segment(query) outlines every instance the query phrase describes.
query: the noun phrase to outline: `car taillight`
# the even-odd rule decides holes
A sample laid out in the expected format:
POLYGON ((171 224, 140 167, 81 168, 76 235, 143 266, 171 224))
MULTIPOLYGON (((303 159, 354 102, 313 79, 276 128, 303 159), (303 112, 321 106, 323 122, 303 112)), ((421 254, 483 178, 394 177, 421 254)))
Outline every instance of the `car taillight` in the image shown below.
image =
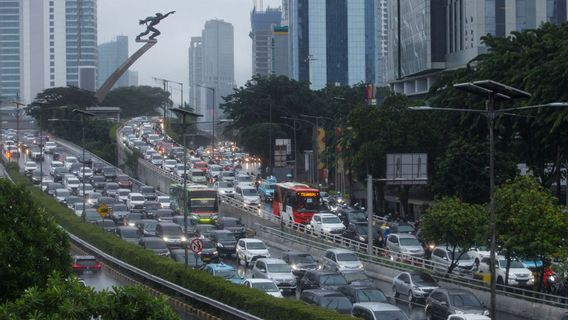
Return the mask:
POLYGON ((72 266, 73 269, 80 269, 84 268, 82 265, 74 263, 72 266))

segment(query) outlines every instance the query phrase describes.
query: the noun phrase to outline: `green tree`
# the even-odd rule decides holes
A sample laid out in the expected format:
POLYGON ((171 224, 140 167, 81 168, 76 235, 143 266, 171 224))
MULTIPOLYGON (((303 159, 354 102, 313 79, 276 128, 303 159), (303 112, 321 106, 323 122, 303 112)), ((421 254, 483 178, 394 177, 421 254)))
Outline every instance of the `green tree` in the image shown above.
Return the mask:
MULTIPOLYGON (((549 258, 560 254, 559 248, 566 247, 565 234, 568 226, 566 215, 557 204, 557 199, 533 178, 528 176, 523 176, 499 187, 495 192, 497 231, 498 241, 508 261, 507 276, 510 260, 516 256, 522 258, 540 260, 545 264, 549 258)), ((542 284, 542 279, 538 284, 542 284)), ((505 279, 506 284, 509 279, 505 279)))
POLYGON ((63 275, 69 274, 71 270, 71 262, 69 254, 69 246, 66 233, 58 227, 54 220, 33 202, 29 200, 31 196, 23 186, 16 186, 4 179, 0 179, 0 276, 1 282, 0 301, 16 298, 23 293, 25 289, 31 286, 45 287, 50 273, 56 271, 63 275))
POLYGON ((160 319, 167 320, 180 319, 168 304, 164 295, 157 298, 152 296, 142 287, 113 287, 111 291, 106 290, 98 292, 81 284, 73 277, 65 279, 57 275, 52 275, 48 280, 46 288, 31 287, 27 289, 23 295, 16 300, 0 305, 0 318, 5 319, 90 319, 100 317, 104 319, 160 319))
POLYGON ((132 86, 130 87, 122 87, 114 89, 110 92, 102 103, 102 105, 108 106, 119 107, 121 110, 121 116, 124 118, 129 118, 146 115, 149 116, 163 114, 163 106, 170 106, 173 102, 169 99, 170 94, 162 89, 157 87, 143 86, 132 86))
POLYGON ((460 258, 464 254, 475 244, 477 239, 483 238, 487 231, 486 226, 488 222, 488 217, 486 207, 479 205, 466 203, 457 198, 445 198, 435 201, 432 206, 422 218, 421 227, 422 237, 427 241, 433 241, 440 246, 443 246, 452 253, 450 264, 446 273, 449 275, 457 265, 460 258))

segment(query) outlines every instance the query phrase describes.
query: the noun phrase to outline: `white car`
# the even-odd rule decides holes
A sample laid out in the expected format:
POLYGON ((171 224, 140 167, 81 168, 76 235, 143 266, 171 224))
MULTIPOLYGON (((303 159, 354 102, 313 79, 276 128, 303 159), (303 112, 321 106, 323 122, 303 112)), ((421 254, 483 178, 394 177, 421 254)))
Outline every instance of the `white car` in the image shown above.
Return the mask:
POLYGON ((64 167, 64 166, 63 162, 59 161, 52 161, 50 167, 50 175, 52 175, 52 177, 55 173, 55 169, 60 167, 64 167))
POLYGON ((363 270, 364 268, 362 263, 354 252, 346 249, 338 248, 327 249, 322 260, 322 264, 325 269, 332 271, 338 272, 363 270))
POLYGON ((468 253, 474 260, 475 266, 479 266, 480 263, 482 258, 490 257, 490 249, 484 246, 478 246, 480 247, 476 247, 469 249, 468 253))
MULTIPOLYGON (((253 187, 254 185, 254 179, 252 176, 244 174, 237 174, 234 180, 235 186, 236 187, 242 186, 243 187, 248 186, 253 187)), ((225 179, 224 176, 223 179, 225 179)))
POLYGON ((164 157, 157 153, 155 153, 151 155, 150 160, 151 163, 157 166, 161 166, 164 159, 162 158, 164 157))
POLYGON ((77 177, 81 180, 83 179, 83 175, 87 181, 93 175, 93 171, 91 168, 87 167, 81 167, 77 173, 77 177))
POLYGON ((491 320, 491 318, 487 316, 483 315, 475 314, 452 314, 454 315, 449 315, 447 320, 491 320))
POLYGON ((268 279, 246 279, 243 283, 244 286, 262 291, 274 297, 281 298, 283 297, 280 290, 276 284, 272 280, 268 279))
POLYGON ((204 171, 197 169, 192 169, 189 171, 190 179, 191 181, 195 183, 206 183, 207 181, 206 175, 204 171))
POLYGON ((41 188, 42 191, 45 192, 46 192, 48 184, 49 184, 54 182, 53 178, 49 177, 43 177, 41 188))
POLYGON ((175 169, 177 164, 177 161, 174 159, 165 159, 162 164, 162 168, 165 170, 172 171, 172 173, 175 169))
POLYGON ((342 222, 336 215, 329 213, 320 213, 318 214, 314 214, 310 222, 307 226, 307 228, 315 233, 322 234, 326 233, 327 234, 336 234, 336 235, 340 234, 345 230, 345 226, 342 222))
POLYGON ((183 178, 184 174, 184 170, 186 174, 189 174, 190 170, 191 170, 188 165, 186 169, 183 163, 181 164, 177 164, 175 169, 175 173, 179 176, 183 178))
MULTIPOLYGON (((523 263, 517 260, 511 260, 509 270, 508 285, 526 287, 533 287, 535 279, 531 271, 525 267, 523 263)), ((497 256, 496 258, 497 266, 495 271, 496 273, 497 284, 505 284, 507 263, 505 256, 497 256)), ((478 270, 481 273, 490 274, 490 257, 485 257, 481 259, 478 270)))
POLYGON ((34 171, 38 169, 38 168, 37 164, 33 161, 26 161, 24 169, 25 174, 30 174, 34 171))
POLYGON ((120 202, 126 203, 131 192, 131 190, 129 189, 124 188, 120 188, 118 189, 117 190, 117 197, 120 202))
POLYGON ((81 184, 80 186, 77 190, 77 192, 79 196, 83 196, 83 192, 87 197, 90 193, 94 192, 94 188, 91 184, 87 183, 83 184, 85 185, 81 184))
POLYGON ((79 162, 77 158, 78 157, 72 156, 66 156, 64 161, 65 167, 68 169, 66 170, 70 170, 72 164, 77 163, 79 162))
POLYGON ((224 195, 232 197, 234 197, 234 187, 232 182, 226 181, 217 181, 214 185, 214 187, 217 191, 218 195, 224 195))
POLYGON ((130 211, 134 210, 135 209, 142 209, 144 205, 145 201, 145 197, 140 193, 130 193, 127 202, 127 206, 130 211))
POLYGON ((236 248, 237 264, 239 264, 242 260, 247 268, 251 262, 252 263, 260 258, 269 258, 270 256, 268 249, 262 240, 250 238, 243 238, 238 241, 236 248))
POLYGON ((81 183, 78 178, 74 177, 67 177, 69 178, 65 179, 65 185, 68 190, 72 192, 75 190, 77 190, 81 185, 81 183))
POLYGON ((57 147, 55 142, 51 141, 47 141, 46 143, 45 141, 44 149, 45 153, 53 153, 56 147, 57 147))
POLYGON ((244 206, 260 206, 260 198, 257 191, 254 187, 244 185, 246 186, 237 186, 235 189, 235 199, 240 201, 243 202, 244 206))
POLYGON ((81 217, 83 212, 83 202, 75 202, 73 206, 73 210, 76 216, 81 217))
POLYGON ((162 209, 169 209, 170 207, 171 201, 169 196, 159 196, 158 195, 157 200, 160 204, 162 209))

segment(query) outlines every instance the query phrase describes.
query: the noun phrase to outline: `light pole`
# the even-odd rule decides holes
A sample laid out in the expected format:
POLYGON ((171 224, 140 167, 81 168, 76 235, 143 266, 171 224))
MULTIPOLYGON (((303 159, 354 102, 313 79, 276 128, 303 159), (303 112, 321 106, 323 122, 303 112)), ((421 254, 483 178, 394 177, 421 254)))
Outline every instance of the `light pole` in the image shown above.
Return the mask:
POLYGON ((199 84, 196 86, 212 91, 212 129, 211 146, 212 150, 211 151, 212 155, 212 159, 214 159, 215 151, 215 130, 214 126, 215 118, 215 108, 216 110, 215 101, 215 87, 210 87, 199 84))
POLYGON ((486 97, 485 106, 485 110, 473 109, 447 108, 435 108, 427 106, 415 107, 408 107, 412 110, 433 110, 476 113, 484 115, 488 120, 488 125, 490 145, 490 199, 489 214, 491 235, 490 252, 491 295, 490 300, 491 304, 490 309, 490 315, 492 319, 496 319, 496 281, 495 277, 496 273, 496 227, 494 191, 495 187, 494 178, 495 145, 494 138, 494 130, 495 120, 498 115, 514 115, 511 112, 550 107, 568 107, 568 103, 562 102, 558 102, 536 105, 510 108, 495 110, 495 104, 496 100, 511 101, 517 99, 531 97, 530 93, 490 80, 482 80, 473 82, 454 84, 455 88, 477 95, 486 97))
POLYGON ((314 159, 315 165, 314 169, 315 173, 315 177, 316 183, 319 183, 319 159, 318 150, 316 150, 318 147, 318 143, 317 139, 319 127, 319 119, 322 119, 330 121, 334 121, 334 120, 328 117, 322 116, 314 116, 302 114, 301 113, 300 117, 315 119, 314 136, 314 159))
POLYGON ((184 148, 184 153, 183 160, 184 164, 183 183, 183 197, 184 233, 186 238, 186 242, 184 248, 185 267, 188 268, 188 250, 187 245, 188 233, 187 226, 188 222, 187 220, 188 216, 187 193, 187 157, 186 134, 187 123, 186 118, 189 116, 196 118, 199 117, 203 117, 203 115, 194 113, 182 108, 171 108, 171 111, 175 112, 177 115, 182 117, 183 144, 184 148))
POLYGON ((298 119, 286 117, 279 117, 282 119, 292 120, 293 122, 293 127, 286 124, 282 124, 292 128, 293 132, 293 136, 294 154, 294 178, 297 182, 297 144, 296 131, 297 133, 296 124, 296 120, 298 119))

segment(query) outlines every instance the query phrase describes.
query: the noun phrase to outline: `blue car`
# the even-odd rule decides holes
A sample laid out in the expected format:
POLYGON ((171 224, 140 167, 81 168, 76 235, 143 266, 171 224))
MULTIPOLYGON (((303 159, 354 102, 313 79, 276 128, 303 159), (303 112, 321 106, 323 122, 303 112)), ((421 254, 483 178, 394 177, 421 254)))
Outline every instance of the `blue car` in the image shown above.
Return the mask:
POLYGON ((258 192, 260 197, 262 201, 268 202, 273 200, 274 190, 275 185, 277 181, 275 177, 273 176, 269 176, 269 177, 261 182, 258 187, 258 192))
POLYGON ((203 270, 214 276, 221 277, 230 282, 241 285, 244 279, 238 275, 236 271, 232 266, 221 263, 213 263, 205 266, 203 270))

